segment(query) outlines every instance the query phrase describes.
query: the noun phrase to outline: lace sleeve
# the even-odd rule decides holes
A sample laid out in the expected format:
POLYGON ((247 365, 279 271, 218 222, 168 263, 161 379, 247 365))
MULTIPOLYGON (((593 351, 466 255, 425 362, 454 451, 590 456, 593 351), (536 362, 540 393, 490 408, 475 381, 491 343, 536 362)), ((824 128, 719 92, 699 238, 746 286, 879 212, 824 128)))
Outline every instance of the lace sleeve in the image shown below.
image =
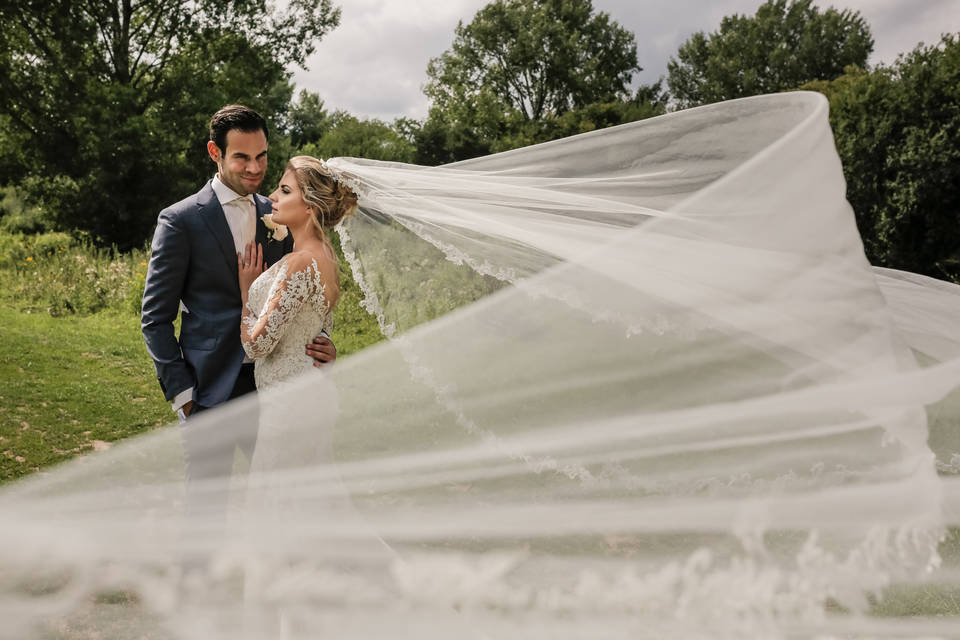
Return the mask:
POLYGON ((293 260, 293 265, 289 260, 281 264, 273 281, 263 308, 259 314, 247 304, 244 309, 241 325, 241 338, 244 350, 249 357, 255 359, 262 358, 272 352, 283 335, 286 328, 305 304, 314 296, 324 296, 324 286, 316 260, 293 260))

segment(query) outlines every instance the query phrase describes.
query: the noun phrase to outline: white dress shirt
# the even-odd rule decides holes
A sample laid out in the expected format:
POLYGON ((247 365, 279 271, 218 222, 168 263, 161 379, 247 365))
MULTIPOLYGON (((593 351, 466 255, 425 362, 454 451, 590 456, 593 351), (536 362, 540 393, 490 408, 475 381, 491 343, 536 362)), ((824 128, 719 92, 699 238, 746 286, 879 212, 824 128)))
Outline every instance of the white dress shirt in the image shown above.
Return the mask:
POLYGON ((220 203, 234 239, 234 244, 237 252, 242 252, 247 243, 255 242, 256 223, 255 202, 251 193, 245 196, 239 195, 221 181, 217 175, 212 179, 212 187, 220 203))
MULTIPOLYGON (((222 208, 233 238, 236 251, 241 254, 247 243, 255 242, 256 228, 256 206, 252 194, 242 196, 223 183, 217 174, 212 181, 212 187, 222 208)), ((193 399, 194 387, 190 387, 176 395, 172 403, 172 409, 179 414, 182 407, 189 401, 193 399)), ((245 356, 244 363, 254 362, 249 358, 245 356)), ((181 309, 186 309, 181 302, 181 309)))

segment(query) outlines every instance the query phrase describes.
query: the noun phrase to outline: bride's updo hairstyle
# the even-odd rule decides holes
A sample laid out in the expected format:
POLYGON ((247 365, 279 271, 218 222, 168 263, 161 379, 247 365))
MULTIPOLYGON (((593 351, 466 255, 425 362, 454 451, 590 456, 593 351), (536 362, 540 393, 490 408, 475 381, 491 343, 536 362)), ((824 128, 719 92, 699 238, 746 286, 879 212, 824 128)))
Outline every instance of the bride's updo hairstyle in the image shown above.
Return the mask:
POLYGON ((286 170, 294 172, 305 203, 316 210, 316 215, 311 218, 318 236, 323 239, 327 238, 326 232, 354 213, 357 207, 358 199, 356 194, 347 186, 335 178, 320 159, 310 156, 295 156, 289 160, 286 170))

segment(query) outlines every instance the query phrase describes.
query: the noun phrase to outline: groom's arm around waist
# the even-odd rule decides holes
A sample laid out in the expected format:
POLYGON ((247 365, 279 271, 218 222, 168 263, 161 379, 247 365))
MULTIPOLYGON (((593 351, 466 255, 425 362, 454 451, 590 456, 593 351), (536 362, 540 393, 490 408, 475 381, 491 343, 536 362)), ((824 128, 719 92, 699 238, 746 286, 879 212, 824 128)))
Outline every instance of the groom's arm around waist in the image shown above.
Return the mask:
POLYGON ((160 212, 151 248, 151 255, 146 277, 141 316, 141 326, 147 349, 155 364, 158 379, 166 399, 171 402, 179 394, 195 385, 194 377, 183 357, 174 329, 174 322, 178 312, 190 262, 190 243, 182 214, 172 207, 160 212))

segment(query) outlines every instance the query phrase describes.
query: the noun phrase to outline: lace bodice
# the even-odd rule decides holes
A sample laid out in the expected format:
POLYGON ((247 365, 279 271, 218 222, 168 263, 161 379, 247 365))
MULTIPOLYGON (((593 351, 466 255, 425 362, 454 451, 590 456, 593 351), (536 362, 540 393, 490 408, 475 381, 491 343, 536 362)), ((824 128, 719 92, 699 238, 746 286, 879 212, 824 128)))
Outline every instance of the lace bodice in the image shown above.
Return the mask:
POLYGON ((305 352, 305 347, 321 330, 332 331, 333 323, 332 307, 326 296, 326 285, 316 260, 302 254, 289 254, 262 273, 250 286, 247 304, 242 316, 241 337, 244 350, 255 362, 256 382, 259 390, 268 387, 311 369, 313 361, 305 352))

